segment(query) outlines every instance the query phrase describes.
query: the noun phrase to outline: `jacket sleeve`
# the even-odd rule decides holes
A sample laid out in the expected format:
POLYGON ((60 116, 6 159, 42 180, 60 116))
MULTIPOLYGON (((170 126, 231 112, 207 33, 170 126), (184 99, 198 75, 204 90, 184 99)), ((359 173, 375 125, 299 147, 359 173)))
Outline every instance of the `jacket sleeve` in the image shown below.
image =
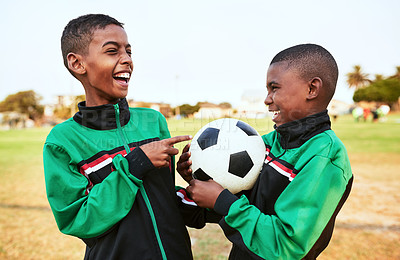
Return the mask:
POLYGON ((108 175, 101 183, 93 186, 89 192, 88 188, 90 183, 88 179, 76 169, 76 165, 72 164, 70 155, 61 147, 50 143, 46 143, 43 150, 45 178, 47 195, 50 205, 59 229, 63 233, 83 238, 90 238, 100 235, 109 229, 126 215, 131 209, 140 185, 142 185, 142 181, 130 174, 128 161, 120 155, 113 158, 113 165, 115 170, 108 175))
POLYGON ((184 188, 177 186, 175 188, 176 191, 178 204, 180 212, 183 218, 184 222, 186 226, 199 229, 204 227, 208 223, 217 223, 221 220, 222 216, 213 210, 202 208, 197 205, 190 197, 184 188))
POLYGON ((275 206, 276 215, 265 215, 257 207, 250 205, 245 195, 236 200, 230 192, 224 191, 218 198, 214 209, 225 217, 219 222, 226 236, 237 246, 260 257, 267 259, 278 259, 284 257, 288 259, 300 259, 306 255, 323 231, 334 212, 345 191, 348 180, 342 169, 332 164, 330 158, 317 156, 310 160, 281 194, 277 200, 275 206))

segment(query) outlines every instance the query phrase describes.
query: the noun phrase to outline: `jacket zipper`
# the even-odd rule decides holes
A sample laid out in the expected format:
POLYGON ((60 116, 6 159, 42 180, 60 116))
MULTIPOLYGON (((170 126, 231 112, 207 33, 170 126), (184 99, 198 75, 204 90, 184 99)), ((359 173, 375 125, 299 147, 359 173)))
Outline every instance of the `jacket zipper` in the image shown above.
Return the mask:
POLYGON ((124 145, 125 151, 126 149, 127 155, 130 151, 130 149, 125 138, 123 134, 121 125, 120 120, 120 114, 119 105, 117 104, 115 104, 114 107, 116 115, 116 118, 117 130, 119 134, 120 138, 122 141, 124 145))
POLYGON ((149 212, 150 216, 153 226, 157 240, 159 246, 160 252, 161 250, 162 258, 163 260, 167 260, 166 254, 164 249, 162 243, 159 233, 156 221, 153 210, 152 209, 149 198, 148 198, 147 194, 143 185, 140 186, 140 191, 147 207, 149 212))
MULTIPOLYGON (((147 208, 149 212, 152 223, 157 240, 159 248, 161 252, 162 258, 163 260, 167 260, 166 254, 160 237, 155 217, 154 212, 152 209, 151 204, 144 187, 142 184, 139 188, 139 189, 144 200, 147 208)), ((126 149, 127 154, 131 151, 129 147, 125 137, 123 133, 120 121, 120 114, 119 105, 115 103, 114 107, 116 115, 116 117, 117 131, 124 145, 125 151, 126 149)))
MULTIPOLYGON (((139 188, 140 192, 141 193, 143 198, 150 215, 151 222, 153 225, 155 235, 156 235, 158 246, 160 248, 162 259, 167 260, 167 256, 165 253, 164 247, 163 247, 161 239, 160 234, 158 231, 157 223, 155 218, 153 209, 151 206, 149 198, 143 185, 142 184, 139 188)), ((119 121, 120 116, 119 105, 115 103, 114 107, 115 111, 115 118, 117 122, 117 129, 119 136, 121 139, 124 145, 125 150, 127 154, 130 153, 131 149, 129 147, 123 132, 122 129, 120 119, 119 121)))

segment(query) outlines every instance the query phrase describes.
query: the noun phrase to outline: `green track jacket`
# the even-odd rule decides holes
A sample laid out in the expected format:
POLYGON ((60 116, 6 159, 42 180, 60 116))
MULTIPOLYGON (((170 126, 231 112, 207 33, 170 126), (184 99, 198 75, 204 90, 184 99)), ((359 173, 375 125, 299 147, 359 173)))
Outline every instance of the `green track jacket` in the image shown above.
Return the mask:
POLYGON ((64 233, 81 238, 87 245, 85 259, 192 259, 189 237, 179 207, 180 198, 176 196, 173 161, 170 168, 156 169, 144 153, 138 146, 150 142, 170 137, 165 118, 154 110, 142 108, 129 108, 124 98, 117 105, 106 105, 95 107, 86 107, 84 103, 79 104, 79 112, 72 118, 54 127, 48 136, 44 146, 44 167, 47 196, 58 227, 64 233))
POLYGON ((234 244, 229 259, 315 259, 327 246, 332 235, 335 218, 346 199, 350 191, 353 178, 347 153, 345 147, 330 128, 330 121, 327 112, 323 112, 276 127, 275 131, 263 136, 266 147, 266 160, 256 184, 248 194, 238 197, 225 190, 221 193, 216 202, 214 210, 225 217, 219 223, 226 236, 234 244))

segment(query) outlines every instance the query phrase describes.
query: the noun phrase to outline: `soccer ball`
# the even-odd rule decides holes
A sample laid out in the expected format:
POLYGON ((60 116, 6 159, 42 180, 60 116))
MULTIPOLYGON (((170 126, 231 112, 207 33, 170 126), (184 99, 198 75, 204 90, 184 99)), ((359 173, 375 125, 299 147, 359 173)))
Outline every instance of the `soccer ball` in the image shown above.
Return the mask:
POLYGON ((212 179, 234 194, 244 190, 248 190, 252 188, 261 170, 265 157, 266 149, 263 140, 256 130, 246 123, 237 119, 223 118, 211 122, 202 127, 193 138, 190 147, 192 166, 191 164, 193 178, 201 180, 205 180, 212 179))

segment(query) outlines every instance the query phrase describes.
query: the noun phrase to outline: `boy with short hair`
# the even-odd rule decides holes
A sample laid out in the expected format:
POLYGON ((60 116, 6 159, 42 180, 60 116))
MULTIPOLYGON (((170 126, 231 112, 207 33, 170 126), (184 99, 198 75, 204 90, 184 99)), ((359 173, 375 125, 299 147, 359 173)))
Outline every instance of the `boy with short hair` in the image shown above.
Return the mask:
POLYGON ((191 180, 189 145, 185 147, 178 164, 178 171, 191 185, 186 189, 198 206, 212 209, 223 216, 219 223, 226 236, 233 244, 229 259, 314 259, 326 248, 332 235, 336 216, 349 195, 353 178, 347 153, 343 144, 331 129, 331 123, 326 109, 334 93, 338 76, 338 68, 332 55, 323 47, 313 44, 302 44, 283 50, 274 57, 267 72, 267 87, 268 93, 265 103, 273 114, 272 119, 275 123, 275 130, 263 136, 266 147, 266 158, 261 172, 253 188, 239 198, 212 180, 207 181, 191 180))
POLYGON ((190 240, 182 217, 179 212, 179 199, 176 195, 174 185, 175 181, 172 157, 179 152, 172 144, 190 139, 190 136, 179 136, 171 138, 165 118, 158 112, 144 108, 129 108, 126 97, 133 66, 131 56, 131 47, 122 23, 109 16, 100 14, 89 14, 71 20, 65 28, 61 40, 62 51, 65 67, 83 84, 87 100, 78 104, 79 110, 73 117, 54 127, 46 140, 43 153, 46 188, 49 202, 59 228, 61 232, 81 238, 87 245, 84 259, 192 259, 190 240))

